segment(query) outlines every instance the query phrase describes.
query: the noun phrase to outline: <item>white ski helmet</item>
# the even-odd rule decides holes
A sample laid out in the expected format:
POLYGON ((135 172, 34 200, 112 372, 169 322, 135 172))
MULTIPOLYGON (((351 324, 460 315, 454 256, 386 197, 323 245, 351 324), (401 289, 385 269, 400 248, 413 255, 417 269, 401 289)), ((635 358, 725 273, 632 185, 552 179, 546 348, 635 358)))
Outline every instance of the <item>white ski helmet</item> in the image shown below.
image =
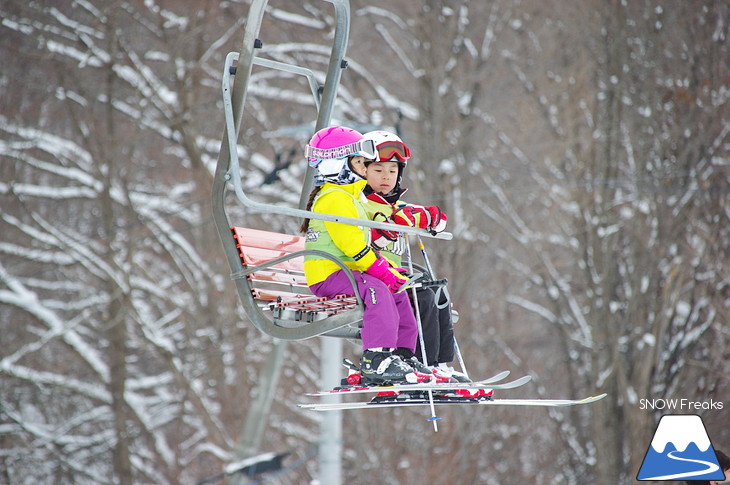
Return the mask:
POLYGON ((398 163, 398 176, 396 188, 399 188, 401 183, 404 169, 411 154, 409 147, 403 142, 399 136, 391 132, 383 130, 374 130, 363 135, 365 140, 372 140, 378 152, 380 162, 390 161, 398 163))

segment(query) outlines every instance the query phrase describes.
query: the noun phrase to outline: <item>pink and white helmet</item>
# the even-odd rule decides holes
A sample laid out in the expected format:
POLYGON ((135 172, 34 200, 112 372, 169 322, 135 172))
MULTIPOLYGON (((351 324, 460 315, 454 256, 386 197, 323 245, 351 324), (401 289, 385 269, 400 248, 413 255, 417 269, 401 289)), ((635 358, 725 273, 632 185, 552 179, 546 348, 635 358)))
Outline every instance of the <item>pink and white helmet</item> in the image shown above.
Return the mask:
POLYGON ((378 160, 378 153, 372 140, 366 140, 361 133, 353 129, 337 126, 333 126, 316 131, 305 148, 305 155, 310 166, 317 168, 318 172, 314 182, 319 186, 326 181, 340 185, 351 183, 363 179, 349 168, 348 158, 354 156, 362 156, 367 159, 378 160))

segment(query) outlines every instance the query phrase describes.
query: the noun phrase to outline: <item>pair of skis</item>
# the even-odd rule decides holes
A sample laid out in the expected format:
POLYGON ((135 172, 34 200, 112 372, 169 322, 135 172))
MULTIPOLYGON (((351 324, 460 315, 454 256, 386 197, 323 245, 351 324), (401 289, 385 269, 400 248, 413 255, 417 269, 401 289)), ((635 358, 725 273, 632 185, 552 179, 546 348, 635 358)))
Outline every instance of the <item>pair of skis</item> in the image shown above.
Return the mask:
POLYGON ((307 404, 298 404, 302 408, 323 411, 412 406, 465 404, 474 405, 544 406, 553 407, 572 406, 592 403, 604 398, 606 393, 581 399, 491 399, 491 391, 498 390, 515 389, 531 381, 531 376, 524 376, 508 382, 501 382, 509 375, 509 371, 503 371, 487 379, 471 383, 429 383, 364 386, 353 385, 330 390, 325 390, 308 393, 307 395, 320 397, 324 396, 375 393, 376 397, 369 401, 307 404), (432 392, 432 398, 427 397, 428 392, 432 392))

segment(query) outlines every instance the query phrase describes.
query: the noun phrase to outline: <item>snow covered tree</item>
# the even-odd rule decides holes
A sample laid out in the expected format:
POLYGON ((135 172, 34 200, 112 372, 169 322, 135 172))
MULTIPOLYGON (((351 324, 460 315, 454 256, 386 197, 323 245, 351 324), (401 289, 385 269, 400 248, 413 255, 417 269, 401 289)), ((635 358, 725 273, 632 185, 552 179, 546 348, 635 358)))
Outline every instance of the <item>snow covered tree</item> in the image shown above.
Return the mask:
MULTIPOLYGON (((409 173, 417 200, 438 200, 450 215, 450 228, 458 235, 456 246, 435 259, 445 265, 462 318, 456 335, 467 335, 467 355, 490 352, 490 358, 476 362, 481 375, 504 353, 506 358, 535 372, 543 394, 566 392, 575 396, 604 390, 610 397, 587 412, 549 413, 556 427, 541 425, 535 434, 550 443, 561 440, 558 457, 532 457, 506 469, 502 482, 533 463, 562 463, 562 470, 542 468, 541 473, 577 482, 614 483, 624 481, 637 471, 657 417, 640 408, 638 399, 652 397, 721 398, 727 345, 726 277, 727 255, 727 122, 730 114, 726 90, 728 7, 721 2, 667 7, 658 2, 556 4, 495 2, 484 5, 456 2, 425 2, 409 20, 374 7, 366 7, 391 50, 390 61, 378 75, 402 86, 396 98, 413 103, 418 115, 402 126, 418 133, 409 173)), ((522 448, 520 438, 508 442, 522 448)))
MULTIPOLYGON (((658 2, 470 2, 463 0, 377 3, 353 0, 350 43, 335 121, 357 128, 396 128, 415 153, 405 172, 410 201, 439 204, 447 213, 455 241, 427 243, 438 274, 446 278, 461 319, 455 328, 471 375, 480 377, 502 368, 534 374, 537 385, 509 394, 554 397, 610 393, 599 405, 568 411, 489 409, 443 410, 442 432, 434 436, 418 411, 396 410, 346 416, 346 482, 439 483, 510 483, 514 481, 620 483, 635 474, 657 416, 638 407, 638 398, 726 399, 728 367, 728 126, 728 5, 718 0, 689 4, 658 2)), ((123 3, 106 0, 31 3, 14 0, 1 5, 0 178, 0 481, 15 483, 193 483, 220 473, 222 464, 236 457, 247 404, 255 396, 259 369, 272 343, 241 316, 210 220, 209 189, 223 125, 219 86, 224 54, 237 48, 248 4, 245 0, 123 3)), ((296 206, 304 170, 300 148, 313 131, 315 108, 305 80, 255 67, 239 149, 247 187, 255 198, 296 206)), ((328 2, 272 1, 262 30, 263 56, 312 68, 322 83, 334 18, 328 2)), ((316 439, 316 416, 296 409, 296 397, 317 384, 302 375, 317 373, 317 342, 292 344, 283 375, 290 383, 275 402, 262 447, 286 446, 305 458, 316 439)), ((299 222, 239 212, 240 223, 293 233, 299 222)), ((281 478, 281 483, 303 483, 318 475, 312 460, 281 478)), ((707 423, 721 423, 721 414, 703 411, 707 423)), ((724 427, 716 440, 730 440, 724 427)))
POLYGON ((66 482, 93 483, 190 483, 232 455, 236 443, 226 413, 236 419, 235 402, 244 399, 247 379, 242 360, 244 340, 234 337, 248 331, 238 326, 233 297, 226 289, 214 254, 207 251, 215 242, 205 216, 211 179, 208 166, 214 158, 218 130, 203 123, 217 94, 207 87, 215 77, 207 65, 211 57, 210 45, 227 37, 204 37, 203 32, 215 32, 216 3, 178 5, 179 13, 151 4, 135 7, 115 2, 76 2, 55 6, 14 2, 2 7, 4 103, 2 122, 2 272, 0 291, 4 339, 2 358, 2 468, 10 483, 66 482))

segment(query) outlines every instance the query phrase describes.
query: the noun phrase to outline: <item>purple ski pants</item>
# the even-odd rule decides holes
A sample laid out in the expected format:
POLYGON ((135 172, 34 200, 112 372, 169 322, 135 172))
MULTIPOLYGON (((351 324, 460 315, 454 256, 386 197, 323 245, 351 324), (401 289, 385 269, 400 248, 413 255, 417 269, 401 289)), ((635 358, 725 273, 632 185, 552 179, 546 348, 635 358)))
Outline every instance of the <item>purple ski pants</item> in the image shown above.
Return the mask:
MULTIPOLYGON (((376 278, 363 272, 353 271, 360 295, 364 303, 363 326, 361 332, 363 350, 372 348, 385 347, 395 348, 402 347, 414 351, 418 334, 418 328, 413 309, 405 290, 394 295, 383 282, 376 278)), ((352 294, 352 285, 342 269, 332 274, 325 280, 310 287, 315 296, 331 298, 343 294, 352 294)))

